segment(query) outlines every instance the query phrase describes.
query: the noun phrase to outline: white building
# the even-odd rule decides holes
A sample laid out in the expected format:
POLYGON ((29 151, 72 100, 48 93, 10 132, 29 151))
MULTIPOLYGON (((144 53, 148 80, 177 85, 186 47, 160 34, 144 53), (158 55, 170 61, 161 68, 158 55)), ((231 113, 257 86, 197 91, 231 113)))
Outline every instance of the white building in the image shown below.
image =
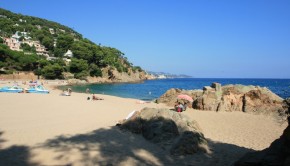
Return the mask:
POLYGON ((52 34, 56 34, 55 33, 53 28, 49 28, 49 32, 52 34))
POLYGON ((71 50, 68 50, 64 55, 64 57, 67 57, 72 58, 73 56, 73 54, 71 50))
POLYGON ((13 38, 17 40, 19 43, 19 40, 23 35, 24 39, 28 40, 31 39, 30 35, 29 37, 27 32, 21 32, 17 31, 14 35, 13 34, 11 38, 13 38))

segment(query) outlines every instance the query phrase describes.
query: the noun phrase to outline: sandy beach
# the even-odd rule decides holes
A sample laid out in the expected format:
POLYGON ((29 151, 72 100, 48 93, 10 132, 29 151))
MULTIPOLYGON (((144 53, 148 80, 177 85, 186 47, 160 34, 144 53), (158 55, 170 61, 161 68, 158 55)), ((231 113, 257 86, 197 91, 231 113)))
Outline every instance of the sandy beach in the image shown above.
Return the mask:
MULTIPOLYGON (((274 140, 280 137, 287 124, 282 124, 278 123, 271 117, 234 112, 230 113, 220 112, 201 111, 190 109, 183 113, 197 121, 202 129, 205 136, 208 139, 212 154, 198 154, 180 157, 172 156, 157 146, 147 141, 142 137, 131 133, 119 130, 115 125, 117 121, 125 118, 128 114, 134 110, 140 110, 145 107, 161 108, 168 107, 162 104, 150 103, 140 104, 138 99, 131 99, 99 94, 96 95, 104 99, 95 101, 86 99, 92 95, 72 92, 72 96, 60 96, 61 91, 53 87, 62 83, 52 81, 45 84, 46 88, 50 89, 51 94, 34 94, 22 93, 18 94, 8 93, 0 93, 0 165, 43 165, 47 166, 58 165, 137 165, 230 165, 235 161, 246 153, 255 150, 261 150, 268 147, 274 140)), ((2 82, 0 86, 10 85, 13 83, 2 82)))

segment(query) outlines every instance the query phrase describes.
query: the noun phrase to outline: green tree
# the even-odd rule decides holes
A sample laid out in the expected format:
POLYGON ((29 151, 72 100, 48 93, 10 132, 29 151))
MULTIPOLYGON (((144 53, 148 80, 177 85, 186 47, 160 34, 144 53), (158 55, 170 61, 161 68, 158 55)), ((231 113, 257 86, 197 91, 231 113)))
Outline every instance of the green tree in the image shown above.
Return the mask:
POLYGON ((42 75, 47 79, 59 79, 63 78, 62 71, 63 73, 63 67, 57 64, 53 64, 55 65, 48 65, 44 67, 41 71, 42 75))
POLYGON ((32 47, 26 43, 22 43, 21 46, 21 47, 23 50, 24 51, 35 53, 36 53, 36 49, 33 45, 32 47))
POLYGON ((99 77, 97 76, 102 77, 102 70, 95 64, 91 64, 90 67, 90 76, 96 76, 99 77))
POLYGON ((79 73, 83 71, 88 71, 88 64, 86 60, 78 59, 73 58, 69 65, 69 68, 70 72, 75 73, 79 73))
POLYGON ((41 58, 38 62, 38 64, 40 68, 44 68, 46 66, 51 65, 51 64, 48 60, 42 59, 41 58))
POLYGON ((38 76, 38 80, 39 78, 39 77, 42 73, 41 74, 41 70, 42 69, 38 68, 34 70, 34 74, 38 76))
POLYGON ((55 47, 53 51, 54 56, 57 57, 62 57, 64 55, 65 51, 64 49, 55 47))
POLYGON ((34 38, 35 38, 41 42, 42 42, 42 41, 45 36, 46 35, 44 35, 42 30, 36 30, 33 34, 34 38))
POLYGON ((141 67, 139 66, 135 66, 131 69, 135 72, 138 71, 138 72, 142 72, 143 71, 141 67))
POLYGON ((18 61, 22 68, 22 70, 27 71, 33 71, 36 67, 36 63, 38 59, 38 57, 34 54, 28 55, 22 54, 24 55, 20 56, 18 61))
POLYGON ((54 42, 54 39, 51 37, 45 36, 42 41, 42 44, 49 50, 53 50, 54 48, 54 44, 53 46, 54 42))
POLYGON ((49 62, 53 63, 51 64, 57 64, 61 66, 66 66, 66 65, 63 59, 62 58, 58 58, 49 62))
POLYGON ((69 65, 69 71, 72 73, 74 73, 75 78, 82 79, 86 78, 85 77, 89 75, 89 69, 88 71, 89 67, 87 61, 82 59, 77 59, 73 58, 69 65))
POLYGON ((74 41, 74 38, 72 36, 64 34, 60 35, 59 35, 57 39, 56 48, 58 56, 62 57, 65 52, 69 49, 70 49, 70 48, 74 41))
POLYGON ((74 76, 75 78, 80 79, 86 79, 86 78, 89 74, 88 75, 88 71, 83 71, 79 73, 75 73, 74 76))
POLYGON ((71 49, 73 53, 75 58, 84 59, 88 61, 92 61, 92 60, 94 53, 92 49, 92 45, 89 44, 82 41, 78 41, 74 42, 71 46, 71 49))

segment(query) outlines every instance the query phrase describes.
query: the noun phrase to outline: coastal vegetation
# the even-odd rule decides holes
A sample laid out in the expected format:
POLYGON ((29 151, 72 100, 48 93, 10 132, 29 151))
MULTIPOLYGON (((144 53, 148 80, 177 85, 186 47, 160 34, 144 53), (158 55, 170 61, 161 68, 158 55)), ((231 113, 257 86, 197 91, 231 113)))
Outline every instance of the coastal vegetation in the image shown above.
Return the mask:
POLYGON ((88 76, 97 77, 103 77, 102 69, 107 68, 118 71, 120 73, 136 72, 143 72, 142 68, 137 66, 133 66, 121 51, 115 48, 104 46, 100 44, 96 44, 88 39, 82 37, 82 35, 74 30, 68 27, 55 22, 35 17, 16 14, 4 9, 0 9, 0 68, 2 74, 10 74, 17 71, 34 71, 35 75, 40 75, 48 79, 64 78, 64 71, 73 74, 74 78, 84 79, 88 76), (18 36, 17 42, 21 43, 19 50, 11 50, 5 43, 5 38, 10 38, 14 35, 18 36), (45 48, 45 54, 39 53, 34 45, 25 44, 32 41, 36 41, 45 48), (69 49, 74 55, 70 57, 64 56, 69 49))

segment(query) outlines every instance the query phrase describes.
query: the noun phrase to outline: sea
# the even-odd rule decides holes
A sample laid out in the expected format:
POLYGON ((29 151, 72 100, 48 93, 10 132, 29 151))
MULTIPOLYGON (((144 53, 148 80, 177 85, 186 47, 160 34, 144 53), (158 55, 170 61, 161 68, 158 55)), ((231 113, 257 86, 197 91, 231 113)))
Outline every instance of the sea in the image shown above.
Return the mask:
POLYGON ((213 82, 217 82, 223 85, 234 84, 251 85, 263 87, 266 87, 276 94, 284 99, 290 97, 290 79, 242 79, 216 78, 176 78, 172 79, 164 79, 150 80, 146 80, 142 82, 134 83, 122 83, 100 84, 76 85, 71 87, 74 92, 79 92, 84 93, 88 87, 91 93, 100 94, 105 94, 110 95, 127 98, 132 98, 141 100, 150 101, 158 98, 168 90, 172 88, 177 88, 186 90, 201 89, 205 86, 210 86, 213 82))

